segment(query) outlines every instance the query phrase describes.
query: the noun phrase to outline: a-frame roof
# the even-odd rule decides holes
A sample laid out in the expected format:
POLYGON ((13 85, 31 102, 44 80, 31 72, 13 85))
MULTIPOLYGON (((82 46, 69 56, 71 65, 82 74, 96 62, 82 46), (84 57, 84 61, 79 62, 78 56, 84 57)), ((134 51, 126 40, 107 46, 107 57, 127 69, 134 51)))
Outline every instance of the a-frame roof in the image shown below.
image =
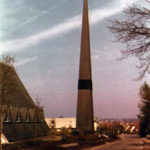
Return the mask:
POLYGON ((4 103, 7 104, 11 105, 15 105, 19 107, 34 107, 35 105, 32 99, 28 93, 26 89, 20 79, 14 68, 15 67, 11 67, 4 64, 0 63, 0 75, 3 75, 4 70, 4 68, 6 72, 8 72, 7 76, 4 82, 5 89, 4 103))

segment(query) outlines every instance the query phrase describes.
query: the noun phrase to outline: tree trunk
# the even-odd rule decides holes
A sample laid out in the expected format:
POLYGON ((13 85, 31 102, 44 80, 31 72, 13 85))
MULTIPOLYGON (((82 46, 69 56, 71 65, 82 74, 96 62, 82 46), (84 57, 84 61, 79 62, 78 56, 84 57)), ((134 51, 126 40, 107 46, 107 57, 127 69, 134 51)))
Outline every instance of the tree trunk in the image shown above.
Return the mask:
POLYGON ((0 150, 2 150, 2 128, 3 124, 2 117, 2 112, 0 112, 0 150))

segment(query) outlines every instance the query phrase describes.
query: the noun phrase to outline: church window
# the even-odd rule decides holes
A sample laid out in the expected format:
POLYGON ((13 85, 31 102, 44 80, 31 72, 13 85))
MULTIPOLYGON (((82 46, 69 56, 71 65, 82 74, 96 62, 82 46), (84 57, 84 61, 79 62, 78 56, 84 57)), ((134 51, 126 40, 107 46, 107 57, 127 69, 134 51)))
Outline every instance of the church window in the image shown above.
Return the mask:
POLYGON ((16 122, 22 122, 22 117, 20 112, 18 110, 16 122))
POLYGON ((4 121, 5 122, 11 122, 11 116, 9 112, 7 113, 6 114, 4 121))

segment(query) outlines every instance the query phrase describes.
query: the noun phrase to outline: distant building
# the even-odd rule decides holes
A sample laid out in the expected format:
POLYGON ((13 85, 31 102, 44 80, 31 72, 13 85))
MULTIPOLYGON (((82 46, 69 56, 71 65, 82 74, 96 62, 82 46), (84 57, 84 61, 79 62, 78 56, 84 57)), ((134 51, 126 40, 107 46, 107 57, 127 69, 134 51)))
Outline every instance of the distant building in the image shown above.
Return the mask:
MULTIPOLYGON (((45 120, 47 124, 49 127, 50 128, 54 127, 53 126, 54 123, 55 125, 55 127, 54 128, 58 130, 64 128, 64 127, 67 128, 76 128, 76 118, 46 118, 45 120)), ((94 126, 94 130, 97 130, 97 124, 95 121, 94 126)))
MULTIPOLYGON (((4 72, 4 68, 9 72, 11 69, 11 80, 9 81, 13 82, 9 84, 12 86, 7 86, 5 87, 7 92, 5 94, 5 98, 2 104, 1 100, 2 102, 1 97, 0 97, 0 104, 2 111, 3 124, 3 128, 2 133, 3 131, 2 142, 4 143, 11 142, 28 139, 47 135, 49 129, 46 123, 45 122, 44 113, 42 108, 36 106, 18 76, 14 68, 1 63, 0 64, 0 70, 1 74, 0 75, 4 72), (10 88, 13 89, 13 91, 10 91, 10 88)), ((0 88, 0 96, 1 96, 1 90, 0 88)))
POLYGON ((50 128, 53 126, 53 125, 55 121, 55 127, 56 129, 60 129, 64 127, 67 128, 76 128, 76 118, 46 118, 45 120, 47 124, 50 128))

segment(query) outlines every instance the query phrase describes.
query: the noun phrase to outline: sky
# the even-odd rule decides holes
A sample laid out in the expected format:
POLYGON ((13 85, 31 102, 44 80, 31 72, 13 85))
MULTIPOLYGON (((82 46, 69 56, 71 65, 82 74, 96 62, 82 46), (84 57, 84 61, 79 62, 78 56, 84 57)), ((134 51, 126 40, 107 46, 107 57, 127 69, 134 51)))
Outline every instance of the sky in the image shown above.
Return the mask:
MULTIPOLYGON (((0 55, 4 54, 8 54, 15 57, 16 59, 15 67, 18 74, 29 93, 35 102, 36 94, 41 101, 41 105, 44 106, 45 116, 48 117, 57 117, 61 116, 68 117, 76 117, 77 94, 79 67, 80 46, 81 34, 81 24, 83 4, 83 0, 4 0, 0 0, 0 55)), ((112 42, 114 39, 114 35, 106 28, 109 24, 108 19, 123 19, 124 17, 122 10, 133 4, 139 2, 136 0, 89 0, 89 16, 90 28, 91 50, 92 69, 93 89, 94 115, 99 118, 135 118, 139 112, 138 108, 138 104, 140 100, 139 93, 139 89, 144 81, 150 82, 148 75, 140 81, 136 81, 133 79, 137 78, 139 69, 135 68, 139 61, 134 57, 125 59, 121 61, 118 60, 121 56, 120 51, 126 45, 112 42)))

